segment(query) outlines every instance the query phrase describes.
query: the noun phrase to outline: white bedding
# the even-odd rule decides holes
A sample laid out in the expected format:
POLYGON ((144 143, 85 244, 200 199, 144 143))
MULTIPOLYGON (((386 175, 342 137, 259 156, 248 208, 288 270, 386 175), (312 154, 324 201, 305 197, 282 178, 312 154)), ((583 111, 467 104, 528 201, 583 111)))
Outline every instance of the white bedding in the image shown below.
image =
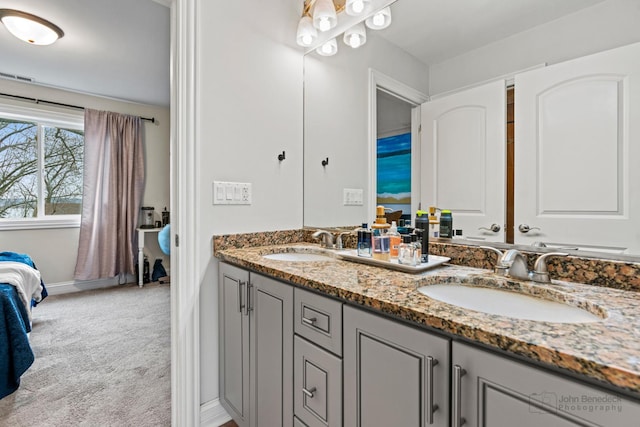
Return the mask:
POLYGON ((7 261, 2 261, 0 264, 0 283, 7 283, 12 285, 16 288, 21 300, 29 314, 29 318, 31 321, 31 300, 33 299, 38 303, 42 298, 41 293, 43 289, 41 283, 41 276, 39 271, 23 263, 7 261))

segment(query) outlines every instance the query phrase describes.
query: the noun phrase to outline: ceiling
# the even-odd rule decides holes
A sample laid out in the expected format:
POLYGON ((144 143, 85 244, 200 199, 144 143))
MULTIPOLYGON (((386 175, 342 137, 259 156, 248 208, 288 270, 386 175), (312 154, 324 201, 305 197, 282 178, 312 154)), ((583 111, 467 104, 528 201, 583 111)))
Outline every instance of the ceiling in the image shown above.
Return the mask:
POLYGON ((0 8, 16 9, 39 16, 54 23, 64 30, 65 36, 51 46, 37 46, 28 44, 14 37, 0 23, 0 51, 2 55, 0 73, 32 78, 35 83, 152 105, 169 106, 170 62, 170 0, 2 0, 0 8))
MULTIPOLYGON (((51 21, 63 29, 66 35, 51 46, 36 46, 25 43, 10 35, 4 26, 0 25, 0 51, 3 59, 0 63, 0 73, 32 78, 35 83, 152 105, 169 106, 170 17, 169 0, 11 0, 2 0, 0 8, 13 8, 34 14, 51 21)), ((602 0, 400 0, 393 5, 393 24, 380 34, 427 64, 434 64, 597 3, 602 0)))
POLYGON ((605 0, 398 0, 392 6, 392 24, 386 29, 379 32, 381 36, 393 43, 428 65, 436 64, 499 40, 516 34, 598 3, 605 0))

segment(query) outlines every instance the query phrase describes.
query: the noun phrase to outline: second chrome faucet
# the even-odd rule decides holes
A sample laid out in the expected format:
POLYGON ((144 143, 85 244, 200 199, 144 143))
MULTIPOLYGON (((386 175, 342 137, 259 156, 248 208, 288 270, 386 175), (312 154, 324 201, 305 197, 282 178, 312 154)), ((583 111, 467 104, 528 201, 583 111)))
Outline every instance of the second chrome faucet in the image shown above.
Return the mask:
POLYGON ((481 248, 495 252, 498 256, 495 268, 496 275, 497 274, 523 280, 531 280, 542 283, 550 283, 550 279, 547 268, 547 258, 554 256, 567 256, 567 253, 556 252, 552 252, 540 255, 536 260, 533 271, 528 271, 527 259, 524 254, 516 249, 509 249, 503 252, 496 248, 487 246, 480 246, 481 248))

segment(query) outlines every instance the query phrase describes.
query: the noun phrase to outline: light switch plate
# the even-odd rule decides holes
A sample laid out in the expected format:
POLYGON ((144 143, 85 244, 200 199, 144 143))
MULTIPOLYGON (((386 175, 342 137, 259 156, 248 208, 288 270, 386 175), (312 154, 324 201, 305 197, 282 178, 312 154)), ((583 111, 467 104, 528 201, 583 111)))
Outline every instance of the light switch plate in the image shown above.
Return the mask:
POLYGON ((363 193, 364 195, 363 189, 357 189, 343 188, 343 204, 346 206, 363 206, 363 193))
POLYGON ((251 204, 252 198, 252 187, 251 183, 224 182, 220 181, 213 181, 213 204, 216 205, 222 204, 227 205, 247 205, 251 204))

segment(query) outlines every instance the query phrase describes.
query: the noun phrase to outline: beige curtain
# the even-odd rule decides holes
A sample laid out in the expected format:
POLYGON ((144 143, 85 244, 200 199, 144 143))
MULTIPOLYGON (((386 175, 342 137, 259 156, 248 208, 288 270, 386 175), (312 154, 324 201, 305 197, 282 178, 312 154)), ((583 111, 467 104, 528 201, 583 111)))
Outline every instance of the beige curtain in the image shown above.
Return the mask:
POLYGON ((137 243, 136 229, 144 184, 144 162, 141 119, 138 117, 110 112, 85 109, 85 138, 83 200, 78 254, 74 276, 77 280, 86 280, 111 277, 127 273, 134 274, 137 243))

